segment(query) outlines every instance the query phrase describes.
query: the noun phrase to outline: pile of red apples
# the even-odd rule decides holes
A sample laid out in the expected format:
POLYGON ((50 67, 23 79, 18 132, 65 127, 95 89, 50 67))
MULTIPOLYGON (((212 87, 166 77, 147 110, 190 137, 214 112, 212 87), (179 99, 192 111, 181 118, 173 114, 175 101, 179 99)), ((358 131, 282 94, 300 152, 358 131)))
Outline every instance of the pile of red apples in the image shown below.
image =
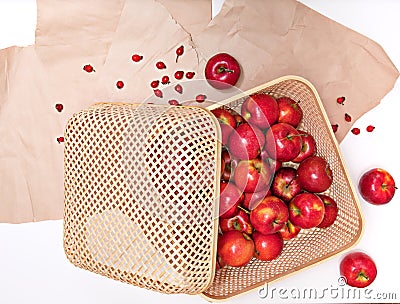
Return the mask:
POLYGON ((302 229, 325 229, 333 224, 338 214, 338 208, 334 199, 326 194, 333 181, 332 171, 327 160, 318 155, 315 138, 300 127, 303 116, 301 103, 285 96, 277 98, 265 93, 255 93, 244 100, 241 109, 241 113, 222 107, 212 111, 220 123, 222 135, 221 171, 219 217, 219 232, 217 250, 217 269, 225 266, 240 267, 245 266, 253 258, 265 261, 276 259, 282 252, 286 242, 296 237, 302 229))

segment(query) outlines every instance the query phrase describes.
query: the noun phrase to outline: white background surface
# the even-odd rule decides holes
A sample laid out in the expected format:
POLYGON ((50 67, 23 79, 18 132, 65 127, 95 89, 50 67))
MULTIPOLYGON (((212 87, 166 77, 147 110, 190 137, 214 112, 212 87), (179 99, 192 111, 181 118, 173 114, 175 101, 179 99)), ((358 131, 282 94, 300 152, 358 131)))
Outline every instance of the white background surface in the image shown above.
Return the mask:
MULTIPOLYGON (((65 258, 62 246, 62 221, 47 221, 43 222, 14 225, 0 223, 0 304, 34 303, 89 304, 93 303, 100 304, 104 303, 123 304, 143 302, 150 303, 206 303, 200 296, 175 295, 163 295, 111 280, 74 267, 65 258)), ((378 267, 378 276, 375 282, 370 286, 368 295, 361 292, 360 296, 347 298, 347 289, 338 288, 338 268, 341 255, 309 269, 273 284, 268 288, 286 288, 286 300, 275 291, 273 298, 270 292, 266 298, 261 298, 256 291, 227 301, 230 303, 251 303, 358 302, 390 302, 373 298, 395 293, 398 299, 392 302, 400 302, 400 287, 398 283, 400 265, 397 247, 400 206, 400 192, 387 206, 373 206, 360 199, 366 224, 363 237, 355 249, 363 250, 373 257, 378 267), (318 299, 293 299, 290 293, 293 290, 307 293, 307 288, 316 288, 318 299), (326 295, 321 299, 323 291, 326 295)), ((398 82, 394 89, 382 100, 381 104, 358 120, 354 125, 363 131, 357 136, 349 133, 340 146, 351 177, 356 184, 362 172, 374 167, 382 167, 389 171, 400 184, 400 166, 398 166, 398 149, 400 101, 400 86, 398 82), (368 133, 364 130, 369 123, 376 127, 374 132, 368 133)), ((392 0, 302 0, 303 3, 325 15, 369 37, 381 44, 396 66, 400 68, 400 38, 397 33, 400 28, 400 1, 392 0)), ((35 0, 0 0, 0 48, 15 45, 25 46, 34 43, 34 33, 36 22, 35 0)), ((214 8, 219 8, 223 0, 214 1, 214 8)))

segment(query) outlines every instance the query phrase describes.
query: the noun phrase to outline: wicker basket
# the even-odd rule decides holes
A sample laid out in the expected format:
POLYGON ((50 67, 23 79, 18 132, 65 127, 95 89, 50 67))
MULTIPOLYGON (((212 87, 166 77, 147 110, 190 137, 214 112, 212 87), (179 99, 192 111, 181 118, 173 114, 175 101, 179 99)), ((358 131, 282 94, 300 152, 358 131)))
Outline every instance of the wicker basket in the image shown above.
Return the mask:
POLYGON ((319 97, 313 86, 303 78, 288 75, 213 105, 205 109, 192 106, 175 107, 159 105, 141 105, 106 103, 98 104, 76 114, 70 119, 66 129, 65 160, 65 193, 64 246, 67 257, 74 265, 126 283, 165 293, 201 294, 210 301, 223 300, 257 288, 265 284, 316 264, 353 246, 359 240, 362 230, 362 216, 360 212, 359 203, 319 97), (277 97, 288 96, 300 102, 304 115, 300 128, 311 133, 316 140, 318 153, 329 161, 334 177, 333 184, 326 192, 337 201, 339 208, 338 217, 334 225, 326 229, 302 230, 296 238, 286 242, 283 253, 274 261, 264 262, 254 259, 246 266, 240 268, 228 267, 215 271, 216 242, 218 230, 218 209, 220 154, 221 150, 219 125, 210 111, 213 107, 226 106, 238 111, 246 97, 258 91, 277 97))

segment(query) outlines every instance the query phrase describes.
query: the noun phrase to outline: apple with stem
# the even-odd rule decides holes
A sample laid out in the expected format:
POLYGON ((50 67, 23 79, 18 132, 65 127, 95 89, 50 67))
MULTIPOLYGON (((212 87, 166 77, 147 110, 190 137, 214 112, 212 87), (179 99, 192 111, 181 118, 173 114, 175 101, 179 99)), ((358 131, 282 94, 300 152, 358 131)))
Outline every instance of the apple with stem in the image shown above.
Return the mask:
POLYGON ((381 205, 389 203, 393 198, 395 193, 396 187, 394 179, 391 174, 387 171, 381 168, 373 168, 364 173, 361 177, 358 184, 358 188, 361 195, 364 200, 372 204, 377 205, 381 205))
POLYGON ((253 233, 253 227, 252 227, 250 222, 249 215, 246 211, 242 210, 239 210, 239 211, 234 217, 226 219, 221 219, 220 218, 219 223, 222 233, 233 230, 237 230, 241 232, 243 232, 249 235, 253 233))
POLYGON ((331 197, 325 194, 319 194, 318 196, 320 197, 324 204, 325 209, 324 216, 322 222, 316 227, 320 228, 326 228, 331 226, 335 221, 337 217, 339 209, 338 208, 336 201, 331 197))
POLYGON ((298 102, 295 101, 289 97, 281 97, 276 100, 278 105, 279 111, 279 113, 278 122, 282 122, 287 123, 291 125, 296 128, 297 128, 300 123, 302 120, 303 116, 303 112, 298 102))
POLYGON ((207 62, 205 68, 205 77, 208 83, 213 87, 217 89, 222 90, 228 89, 235 85, 239 79, 241 74, 241 68, 239 63, 234 57, 227 53, 218 53, 211 57, 207 62))
POLYGON ((241 110, 241 114, 244 119, 249 123, 258 127, 264 130, 268 128, 278 121, 279 112, 278 105, 276 100, 273 96, 266 94, 261 93, 257 93, 250 96, 246 99, 242 105, 241 110))
POLYGON ((255 247, 254 257, 262 261, 270 261, 275 259, 281 254, 283 250, 284 244, 281 234, 277 232, 278 233, 267 234, 263 234, 257 231, 255 231, 252 235, 255 247))
POLYGON ((316 227, 322 222, 324 215, 325 209, 323 201, 316 194, 312 193, 305 192, 297 195, 290 201, 288 206, 289 210, 289 219, 294 225, 304 229, 308 229, 316 227))
POLYGON ((298 235, 301 230, 301 228, 297 226, 295 226, 289 219, 286 224, 279 232, 281 235, 283 240, 286 241, 290 240, 294 238, 298 235))
POLYGON ((367 254, 363 252, 358 251, 354 251, 349 253, 344 256, 340 263, 340 275, 346 279, 346 283, 350 286, 360 288, 364 288, 370 285, 375 279, 377 275, 377 268, 375 263, 373 259, 367 254))
POLYGON ((269 187, 273 174, 268 166, 259 158, 247 160, 241 160, 238 164, 234 171, 233 179, 237 187, 244 192, 257 192, 267 190, 269 187))
POLYGON ((249 263, 253 256, 255 248, 254 243, 251 237, 246 234, 236 230, 232 230, 224 233, 218 236, 217 249, 217 253, 225 264, 229 266, 236 267, 240 267, 244 266, 249 263))
POLYGON ((317 150, 316 149, 316 142, 313 136, 309 133, 298 129, 298 132, 303 135, 302 140, 302 145, 301 149, 299 153, 292 161, 292 162, 297 163, 299 163, 308 157, 316 155, 317 150))
POLYGON ((271 188, 272 193, 284 201, 288 203, 291 199, 302 191, 302 189, 297 179, 297 171, 294 167, 284 166, 277 170, 272 181, 271 188))
POLYGON ((326 159, 320 156, 311 156, 301 161, 297 169, 298 180, 302 188, 307 191, 315 193, 325 192, 331 185, 333 181, 333 176, 332 171, 329 164, 326 159))

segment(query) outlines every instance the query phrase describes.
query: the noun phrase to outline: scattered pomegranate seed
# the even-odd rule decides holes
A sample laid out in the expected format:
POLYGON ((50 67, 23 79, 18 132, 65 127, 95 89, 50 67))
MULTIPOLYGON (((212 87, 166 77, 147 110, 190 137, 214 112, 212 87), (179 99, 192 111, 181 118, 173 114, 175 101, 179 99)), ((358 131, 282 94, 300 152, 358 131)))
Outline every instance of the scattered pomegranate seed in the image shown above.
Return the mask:
POLYGON ((58 136, 57 141, 59 144, 64 142, 64 137, 59 137, 58 136))
POLYGON ((174 76, 177 80, 181 80, 183 78, 184 74, 184 72, 182 71, 176 71, 174 75, 174 76))
POLYGON ((120 80, 121 81, 117 81, 116 85, 118 89, 122 89, 124 86, 124 82, 120 80))
POLYGON ((151 85, 152 88, 157 88, 159 84, 159 80, 156 80, 152 81, 150 85, 151 85))
POLYGON ((201 103, 205 101, 207 97, 205 96, 207 95, 201 94, 200 94, 196 96, 196 102, 197 102, 201 103))
POLYGON ((345 99, 345 98, 343 95, 342 97, 338 97, 337 99, 337 103, 343 105, 344 105, 345 99))
POLYGON ((88 73, 95 72, 95 71, 92 65, 88 64, 86 65, 84 65, 83 70, 87 72, 88 73))
POLYGON ((338 129, 339 125, 338 127, 338 124, 335 124, 331 125, 333 132, 336 133, 338 129))
POLYGON ((345 121, 347 122, 351 122, 352 118, 349 114, 345 113, 345 121))
POLYGON ((366 130, 368 131, 366 132, 370 132, 374 131, 375 127, 371 125, 369 125, 370 126, 367 126, 366 130))
POLYGON ((351 129, 351 132, 356 135, 359 135, 360 133, 360 129, 358 128, 355 128, 351 129))
POLYGON ((132 54, 132 59, 134 62, 138 62, 142 60, 143 58, 143 56, 142 55, 134 54, 133 56, 132 54))
POLYGON ((161 90, 159 89, 155 89, 154 92, 155 96, 158 96, 156 97, 162 98, 163 96, 163 94, 161 90))
POLYGON ((57 103, 55 106, 55 107, 58 112, 62 112, 63 108, 64 108, 62 104, 61 103, 57 103))
POLYGON ((177 84, 174 88, 176 92, 180 93, 181 95, 183 92, 183 87, 179 84, 177 84))
POLYGON ((156 63, 156 67, 159 69, 166 69, 166 66, 164 62, 160 61, 156 63))
POLYGON ((196 72, 187 72, 186 74, 186 78, 191 79, 194 77, 195 73, 196 72))
POLYGON ((184 51, 184 46, 182 45, 176 49, 176 56, 177 54, 176 60, 176 64, 178 61, 179 56, 183 55, 184 51))
POLYGON ((178 106, 179 104, 179 102, 177 100, 173 99, 172 99, 168 101, 169 104, 174 106, 178 106))
POLYGON ((161 80, 161 83, 165 85, 170 83, 170 81, 169 76, 163 76, 161 80))

